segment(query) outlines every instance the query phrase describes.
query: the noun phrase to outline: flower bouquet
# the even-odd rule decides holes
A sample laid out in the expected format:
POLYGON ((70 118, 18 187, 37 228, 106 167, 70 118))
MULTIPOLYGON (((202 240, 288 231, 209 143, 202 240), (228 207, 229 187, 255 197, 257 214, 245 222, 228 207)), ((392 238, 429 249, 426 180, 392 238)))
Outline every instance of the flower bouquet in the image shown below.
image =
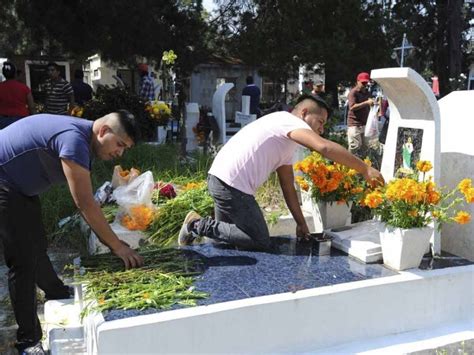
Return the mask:
POLYGON ((151 119, 159 126, 166 126, 171 118, 171 110, 169 106, 165 102, 159 101, 151 101, 146 103, 145 110, 151 119))
POLYGON ((313 152, 303 160, 296 163, 293 170, 303 173, 294 178, 303 191, 302 195, 304 207, 306 205, 305 198, 305 191, 309 194, 310 204, 314 219, 316 229, 324 229, 332 227, 340 227, 346 224, 350 219, 350 209, 352 202, 357 202, 362 198, 365 184, 364 179, 356 171, 345 166, 331 161, 325 158, 317 152, 313 152))
POLYGON ((464 201, 470 203, 474 203, 474 190, 471 179, 463 179, 454 190, 448 191, 439 187, 425 174, 433 168, 429 161, 419 161, 412 174, 397 178, 391 181, 385 186, 369 192, 363 199, 363 204, 369 207, 385 226, 380 233, 384 263, 393 268, 400 270, 412 267, 416 267, 420 264, 423 254, 427 250, 433 230, 433 222, 437 223, 439 229, 443 223, 454 222, 461 224, 469 223, 471 218, 468 213, 455 207, 464 201), (406 245, 410 242, 416 243, 413 245, 406 245), (390 255, 396 251, 398 255, 390 255))

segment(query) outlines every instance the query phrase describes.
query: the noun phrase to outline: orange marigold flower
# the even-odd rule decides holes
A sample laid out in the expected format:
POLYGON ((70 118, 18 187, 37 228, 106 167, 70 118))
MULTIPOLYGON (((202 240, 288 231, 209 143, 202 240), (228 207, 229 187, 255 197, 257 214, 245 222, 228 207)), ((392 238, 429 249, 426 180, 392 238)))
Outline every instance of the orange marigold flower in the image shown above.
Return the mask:
POLYGON ((130 208, 129 214, 125 215, 121 220, 122 225, 126 227, 127 229, 132 230, 139 230, 143 231, 146 230, 153 220, 153 210, 150 208, 143 205, 137 205, 139 206, 134 206, 130 208))
POLYGON ((471 220, 471 218, 470 214, 464 211, 459 211, 456 216, 452 218, 454 221, 460 224, 465 224, 470 222, 471 220))
POLYGON ((418 211, 415 209, 410 211, 409 210, 408 215, 412 217, 416 217, 418 215, 418 211))
POLYGON ((371 208, 376 208, 383 202, 383 198, 381 193, 377 191, 373 192, 372 192, 367 195, 364 200, 365 205, 366 205, 371 208))
POLYGON ((368 157, 367 157, 363 160, 365 164, 366 163, 368 166, 372 166, 372 163, 368 157))
POLYGON ((458 188, 464 195, 471 187, 472 189, 472 180, 468 178, 464 179, 458 184, 458 188))
POLYGON ((427 195, 427 199, 426 199, 428 203, 435 205, 438 203, 441 197, 440 193, 436 191, 429 191, 427 195))
POLYGON ((465 193, 464 194, 466 201, 466 202, 470 203, 474 203, 474 188, 470 187, 472 188, 467 189, 465 193))
POLYGON ((432 164, 430 163, 432 162, 421 160, 417 162, 416 166, 417 170, 424 173, 430 171, 432 168, 432 164))

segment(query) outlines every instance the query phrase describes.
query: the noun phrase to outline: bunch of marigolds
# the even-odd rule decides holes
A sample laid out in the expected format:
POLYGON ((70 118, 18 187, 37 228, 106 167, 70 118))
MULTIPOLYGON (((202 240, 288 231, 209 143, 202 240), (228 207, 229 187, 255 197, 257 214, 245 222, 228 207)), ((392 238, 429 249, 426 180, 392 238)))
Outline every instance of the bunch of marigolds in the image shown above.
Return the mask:
MULTIPOLYGON (((294 170, 303 174, 296 176, 295 180, 300 186, 302 190, 310 192, 312 198, 317 202, 329 202, 346 203, 359 201, 365 188, 365 181, 356 171, 338 163, 332 162, 320 155, 319 153, 313 152, 303 160, 298 162, 294 166, 294 170)), ((369 164, 368 160, 364 161, 369 164)))
POLYGON ((380 217, 381 221, 393 227, 404 228, 422 228, 434 221, 438 222, 440 227, 442 223, 453 222, 464 224, 469 223, 471 218, 469 213, 455 208, 463 202, 474 203, 474 190, 471 179, 463 179, 454 190, 446 192, 433 182, 431 177, 427 177, 426 173, 432 169, 432 164, 428 161, 419 161, 413 174, 396 178, 383 187, 379 187, 372 191, 369 191, 363 199, 362 204, 367 206, 373 210, 374 214, 380 217))
POLYGON ((128 213, 124 215, 121 219, 121 224, 125 227, 130 230, 134 230, 145 231, 150 225, 153 221, 154 213, 153 209, 144 205, 138 205, 129 207, 128 213))

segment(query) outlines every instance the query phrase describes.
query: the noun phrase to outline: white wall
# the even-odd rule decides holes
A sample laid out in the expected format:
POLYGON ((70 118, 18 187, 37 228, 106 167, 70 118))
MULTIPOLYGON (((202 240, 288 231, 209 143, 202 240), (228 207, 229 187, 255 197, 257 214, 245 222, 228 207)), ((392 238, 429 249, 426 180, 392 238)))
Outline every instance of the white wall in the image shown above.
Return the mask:
MULTIPOLYGON (((470 178, 474 180, 474 146, 473 142, 474 122, 474 112, 472 108, 474 100, 474 90, 469 91, 456 91, 451 93, 437 102, 439 102, 441 121, 441 186, 445 185, 450 188, 455 188, 460 180, 464 178, 470 178)), ((471 223, 465 225, 451 224, 443 226, 441 236, 442 236, 441 243, 442 249, 448 252, 465 258, 474 261, 474 221, 469 222, 471 223)), ((474 220, 474 205, 473 203, 462 209, 470 213, 474 220)))

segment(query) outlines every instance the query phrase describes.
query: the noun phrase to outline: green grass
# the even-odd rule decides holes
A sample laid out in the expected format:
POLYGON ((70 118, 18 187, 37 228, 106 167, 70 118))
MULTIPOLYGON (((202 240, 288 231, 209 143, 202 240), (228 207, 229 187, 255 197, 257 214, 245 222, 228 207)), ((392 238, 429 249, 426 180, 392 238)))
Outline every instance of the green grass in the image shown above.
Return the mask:
MULTIPOLYGON (((155 181, 159 180, 168 181, 175 179, 182 181, 205 179, 211 163, 211 159, 201 154, 193 155, 191 161, 183 160, 179 158, 179 145, 171 144, 157 146, 145 144, 140 144, 127 151, 120 160, 107 162, 101 161, 94 161, 92 167, 91 176, 94 190, 101 186, 105 181, 111 181, 113 169, 115 165, 119 164, 125 169, 136 168, 143 172, 148 170, 152 170, 155 181)), ((69 191, 68 187, 65 185, 54 186, 46 193, 41 196, 44 226, 47 234, 50 238, 54 235, 56 240, 67 236, 57 234, 58 228, 58 222, 63 218, 72 215, 77 211, 69 191)), ((70 237, 75 238, 81 234, 76 231, 67 230, 67 233, 72 235, 70 237)))

